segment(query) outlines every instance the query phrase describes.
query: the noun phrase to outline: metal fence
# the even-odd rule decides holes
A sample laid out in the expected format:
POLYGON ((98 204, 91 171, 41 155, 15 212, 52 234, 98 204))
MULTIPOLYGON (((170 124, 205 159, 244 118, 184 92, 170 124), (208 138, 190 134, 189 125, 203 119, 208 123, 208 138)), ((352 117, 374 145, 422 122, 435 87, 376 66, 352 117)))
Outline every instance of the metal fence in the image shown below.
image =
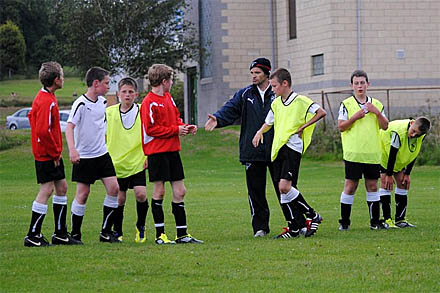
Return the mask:
MULTIPOLYGON (((368 95, 377 99, 383 103, 387 117, 390 121, 396 119, 421 116, 426 116, 429 118, 438 118, 440 115, 440 87, 419 87, 417 88, 373 88, 368 89, 368 95)), ((326 124, 337 125, 339 107, 342 100, 352 95, 352 90, 345 90, 343 91, 325 91, 309 93, 310 97, 317 102, 319 101, 322 106, 328 113, 324 122, 324 128, 326 124)))

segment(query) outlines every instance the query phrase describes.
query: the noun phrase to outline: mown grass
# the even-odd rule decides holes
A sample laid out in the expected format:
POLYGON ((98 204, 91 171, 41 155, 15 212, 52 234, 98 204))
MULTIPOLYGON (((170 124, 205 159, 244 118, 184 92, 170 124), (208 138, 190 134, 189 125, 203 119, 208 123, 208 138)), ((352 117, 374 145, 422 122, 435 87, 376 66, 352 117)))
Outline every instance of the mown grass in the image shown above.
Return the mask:
MULTIPOLYGON (((30 106, 36 94, 42 86, 38 79, 26 79, 22 80, 8 80, 0 81, 0 106, 4 107, 13 106, 30 106), (15 98, 11 97, 12 91, 17 95, 15 98)), ((63 89, 58 90, 56 93, 58 101, 61 106, 71 105, 73 101, 73 93, 76 92, 78 96, 85 92, 87 89, 85 82, 79 78, 75 77, 66 77, 64 83, 63 89)))
MULTIPOLYGON (((440 166, 417 166, 413 172, 409 202, 408 217, 419 227, 392 231, 370 231, 368 227, 368 213, 362 188, 358 191, 353 208, 351 231, 338 232, 339 198, 343 183, 343 164, 339 161, 320 161, 305 159, 301 164, 299 187, 311 205, 323 215, 324 221, 315 237, 284 240, 254 239, 252 235, 243 166, 238 163, 238 127, 234 127, 209 133, 200 130, 197 135, 184 137, 182 155, 185 169, 187 193, 186 202, 189 230, 194 236, 205 241, 203 245, 174 246, 170 247, 156 246, 153 241, 154 229, 151 212, 147 216, 147 244, 134 244, 135 202, 131 192, 128 197, 124 225, 124 242, 119 245, 99 244, 98 235, 102 218, 102 207, 105 191, 101 183, 93 184, 87 207, 83 227, 84 247, 25 248, 22 243, 29 224, 32 203, 38 190, 34 173, 34 164, 29 143, 0 152, 0 173, 1 193, 0 216, 0 291, 175 291, 216 291, 251 292, 255 291, 332 292, 436 292, 440 286, 440 273, 438 269, 440 258, 439 214, 440 166)), ((268 198, 271 209, 271 236, 277 235, 285 224, 273 190, 267 186, 268 198)), ((168 185, 164 204, 166 229, 169 238, 175 237, 174 221, 171 212, 171 193, 168 185)), ((42 229, 46 236, 50 236, 53 228, 53 217, 50 208, 42 229)), ((65 162, 69 186, 69 208, 76 186, 70 182, 71 163, 65 162)), ((147 191, 150 199, 152 187, 148 184, 147 191)), ((65 149, 64 158, 69 158, 65 149)))

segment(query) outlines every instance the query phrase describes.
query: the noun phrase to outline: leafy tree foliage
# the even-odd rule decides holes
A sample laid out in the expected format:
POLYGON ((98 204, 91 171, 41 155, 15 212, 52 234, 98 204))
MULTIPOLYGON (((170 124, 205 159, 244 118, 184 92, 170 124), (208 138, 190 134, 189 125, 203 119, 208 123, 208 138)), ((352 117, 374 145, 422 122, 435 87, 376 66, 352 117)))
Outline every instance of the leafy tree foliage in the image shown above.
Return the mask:
POLYGON ((57 27, 52 16, 54 12, 54 0, 1 0, 0 11, 0 24, 9 20, 17 24, 23 34, 26 45, 26 50, 25 61, 29 72, 34 72, 38 69, 42 62, 53 60, 57 60, 58 56, 56 48, 57 38, 57 27))
POLYGON ((7 74, 11 76, 13 72, 16 72, 24 68, 25 62, 25 58, 26 46, 24 38, 17 25, 10 21, 7 21, 6 24, 0 25, 0 76, 7 74))
POLYGON ((182 12, 185 8, 185 0, 126 0, 122 1, 108 0, 58 0, 55 5, 57 14, 56 22, 60 25, 63 40, 62 51, 66 60, 70 60, 83 71, 92 66, 101 66, 114 72, 122 70, 137 78, 147 73, 148 67, 155 63, 163 63, 179 69, 183 68, 183 62, 187 59, 195 58, 197 54, 197 45, 190 24, 183 20, 182 12))

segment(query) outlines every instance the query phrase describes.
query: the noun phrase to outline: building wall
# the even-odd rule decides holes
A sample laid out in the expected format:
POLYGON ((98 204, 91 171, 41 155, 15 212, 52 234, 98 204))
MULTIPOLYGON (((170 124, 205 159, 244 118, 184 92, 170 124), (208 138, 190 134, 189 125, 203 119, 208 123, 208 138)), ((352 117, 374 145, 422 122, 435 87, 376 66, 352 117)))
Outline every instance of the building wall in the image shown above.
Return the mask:
POLYGON ((440 69, 440 1, 432 0, 413 1, 409 0, 384 1, 380 0, 359 1, 360 5, 360 61, 358 53, 358 30, 357 17, 358 1, 324 0, 314 0, 310 1, 297 1, 297 16, 298 38, 294 40, 288 40, 287 27, 287 1, 277 1, 277 22, 279 65, 288 67, 293 73, 294 83, 299 90, 308 91, 340 89, 348 86, 350 73, 359 66, 368 73, 373 86, 384 87, 419 86, 431 86, 440 85, 439 73, 440 69), (311 55, 324 53, 325 74, 320 76, 312 76, 311 55))
MULTIPOLYGON (((285 67, 291 71, 295 90, 320 101, 320 96, 316 93, 322 91, 336 91, 349 89, 350 74, 359 66, 368 73, 372 88, 429 87, 440 87, 440 0, 320 0, 296 1, 297 25, 297 39, 289 40, 288 0, 210 0, 212 7, 212 57, 213 73, 211 78, 199 80, 198 93, 198 125, 203 125, 207 118, 207 114, 215 112, 239 89, 250 83, 249 68, 250 62, 258 57, 264 56, 272 60, 273 67, 285 67), (324 75, 312 76, 312 55, 324 54, 324 75), (358 10, 360 14, 360 34, 358 37, 358 10)), ((431 100, 439 99, 438 93, 430 91, 429 95, 431 100)), ((198 0, 190 0, 195 6, 198 0)), ((405 100, 411 101, 409 95, 405 100)))

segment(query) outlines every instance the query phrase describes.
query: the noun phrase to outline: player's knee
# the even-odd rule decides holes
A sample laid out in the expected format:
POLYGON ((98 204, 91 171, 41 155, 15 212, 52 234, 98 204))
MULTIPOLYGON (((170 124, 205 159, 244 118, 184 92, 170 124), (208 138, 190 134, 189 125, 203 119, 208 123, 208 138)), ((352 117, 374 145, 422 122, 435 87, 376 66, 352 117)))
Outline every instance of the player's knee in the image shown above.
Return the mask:
POLYGON ((366 184, 366 187, 367 191, 371 192, 375 192, 378 191, 378 187, 377 182, 370 182, 366 184))
POLYGON ((144 202, 146 199, 146 193, 144 192, 137 192, 139 193, 135 193, 136 200, 139 202, 144 202))
POLYGON ((114 184, 112 185, 111 185, 108 191, 108 194, 111 195, 118 195, 119 190, 119 186, 118 184, 114 184))
POLYGON ((184 187, 178 189, 173 192, 174 200, 180 201, 184 201, 183 200, 186 194, 186 188, 184 187))
POLYGON ((62 196, 62 195, 66 195, 67 193, 67 191, 68 187, 66 182, 65 184, 63 184, 60 186, 56 188, 56 194, 62 196))
POLYGON ((126 201, 126 196, 122 196, 118 195, 118 205, 120 206, 125 205, 126 201))
POLYGON ((281 187, 280 185, 280 192, 281 194, 285 194, 289 192, 291 188, 286 187, 288 186, 283 186, 281 187))
POLYGON ((289 192, 292 186, 290 186, 292 185, 286 182, 280 182, 279 185, 279 189, 281 194, 285 194, 289 192))

